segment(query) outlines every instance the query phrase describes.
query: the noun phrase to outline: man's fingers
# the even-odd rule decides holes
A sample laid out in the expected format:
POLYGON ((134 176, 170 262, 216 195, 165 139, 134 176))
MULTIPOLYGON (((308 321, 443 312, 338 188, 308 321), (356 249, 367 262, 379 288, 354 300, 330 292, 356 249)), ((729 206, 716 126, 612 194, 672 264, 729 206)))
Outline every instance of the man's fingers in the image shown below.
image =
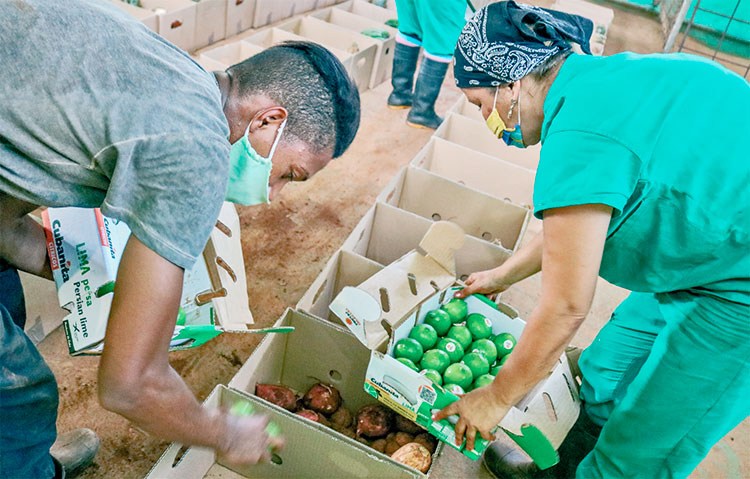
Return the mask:
POLYGON ((444 419, 457 413, 458 409, 457 405, 458 401, 456 401, 434 414, 433 413, 432 420, 437 421, 444 419))
POLYGON ((495 438, 493 434, 488 430, 479 430, 481 437, 488 441, 493 441, 495 438))
POLYGON ((466 429, 466 425, 465 421, 460 417, 454 428, 455 432, 455 442, 456 446, 460 447, 463 442, 464 437, 464 433, 466 429))
POLYGON ((271 448, 275 451, 279 451, 283 450, 285 446, 285 442, 283 438, 279 437, 275 437, 277 438, 271 438, 269 441, 271 448))
POLYGON ((468 450, 474 450, 476 434, 476 428, 472 426, 468 426, 466 432, 466 439, 467 443, 466 448, 468 450))

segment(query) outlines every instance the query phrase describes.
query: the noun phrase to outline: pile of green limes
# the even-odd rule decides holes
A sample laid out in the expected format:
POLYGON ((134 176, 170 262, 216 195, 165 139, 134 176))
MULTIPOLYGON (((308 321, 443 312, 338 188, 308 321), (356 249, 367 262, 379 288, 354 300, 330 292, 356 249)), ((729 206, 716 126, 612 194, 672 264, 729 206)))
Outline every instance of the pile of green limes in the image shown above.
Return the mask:
POLYGON ((509 333, 492 334, 492 322, 482 314, 474 313, 469 314, 466 303, 463 299, 453 298, 438 309, 428 311, 422 324, 417 324, 410 332, 409 337, 397 341, 392 352, 395 358, 410 368, 426 376, 435 383, 454 393, 462 394, 471 390, 490 384, 515 346, 517 340, 509 333))

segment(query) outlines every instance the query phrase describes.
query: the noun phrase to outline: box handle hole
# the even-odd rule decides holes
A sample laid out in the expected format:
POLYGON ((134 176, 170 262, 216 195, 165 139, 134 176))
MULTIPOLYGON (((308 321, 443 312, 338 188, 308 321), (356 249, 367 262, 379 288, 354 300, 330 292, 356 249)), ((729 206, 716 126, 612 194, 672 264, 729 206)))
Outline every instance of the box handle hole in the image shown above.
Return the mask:
POLYGON ((431 279, 430 284, 436 292, 440 291, 440 289, 436 282, 433 279, 432 281, 431 279))
POLYGON ((312 304, 316 304, 320 296, 325 288, 327 284, 327 279, 326 279, 317 291, 313 298, 312 304))
POLYGON ((487 232, 485 232, 481 234, 482 239, 483 239, 487 241, 491 241, 492 240, 492 236, 491 233, 487 232))
POLYGON ((342 375, 339 371, 335 370, 330 370, 329 373, 329 377, 333 380, 338 381, 342 379, 342 375))
POLYGON ((277 454, 272 454, 271 461, 272 464, 277 465, 281 465, 283 462, 282 458, 277 454))
POLYGON ((181 461, 190 448, 190 446, 186 446, 182 445, 178 451, 172 463, 172 468, 176 467, 181 461))
POLYGON ((552 400, 550 396, 547 392, 543 392, 542 396, 546 407, 546 411, 549 418, 552 422, 556 422, 558 419, 552 400))
POLYGON ((389 312, 390 310, 389 300, 388 293, 386 289, 387 288, 380 288, 381 306, 384 312, 389 312))
POLYGON ((441 219, 441 215, 437 213, 433 213, 431 217, 433 221, 440 221, 441 219))
POLYGON ((468 279, 468 275, 464 274, 460 276, 460 280, 465 282, 468 279))
POLYGON ((408 273, 407 277, 411 293, 416 296, 417 294, 416 276, 412 273, 408 273))

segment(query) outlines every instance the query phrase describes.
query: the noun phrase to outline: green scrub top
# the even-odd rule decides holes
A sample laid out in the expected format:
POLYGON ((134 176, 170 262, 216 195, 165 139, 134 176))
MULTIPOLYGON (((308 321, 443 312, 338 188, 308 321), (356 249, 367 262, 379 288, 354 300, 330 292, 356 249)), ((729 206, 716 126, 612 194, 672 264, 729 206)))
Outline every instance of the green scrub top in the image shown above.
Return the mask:
POLYGON ((605 204, 614 208, 599 272, 605 280, 632 291, 705 295, 746 305, 750 304, 750 85, 739 76, 713 62, 695 56, 683 54, 640 55, 627 53, 606 57, 572 55, 565 61, 545 98, 541 156, 534 187, 534 214, 542 219, 545 209, 585 204, 605 204))

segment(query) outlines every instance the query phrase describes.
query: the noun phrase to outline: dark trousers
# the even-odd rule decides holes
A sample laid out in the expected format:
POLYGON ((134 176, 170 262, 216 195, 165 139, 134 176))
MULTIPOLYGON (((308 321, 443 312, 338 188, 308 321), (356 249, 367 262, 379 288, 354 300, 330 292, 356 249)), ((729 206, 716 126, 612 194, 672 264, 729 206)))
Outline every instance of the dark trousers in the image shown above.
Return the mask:
POLYGON ((24 332, 26 316, 23 292, 17 270, 0 259, 0 479, 41 479, 55 477, 55 467, 49 450, 56 437, 56 422, 58 403, 58 391, 54 376, 36 348, 24 332))

